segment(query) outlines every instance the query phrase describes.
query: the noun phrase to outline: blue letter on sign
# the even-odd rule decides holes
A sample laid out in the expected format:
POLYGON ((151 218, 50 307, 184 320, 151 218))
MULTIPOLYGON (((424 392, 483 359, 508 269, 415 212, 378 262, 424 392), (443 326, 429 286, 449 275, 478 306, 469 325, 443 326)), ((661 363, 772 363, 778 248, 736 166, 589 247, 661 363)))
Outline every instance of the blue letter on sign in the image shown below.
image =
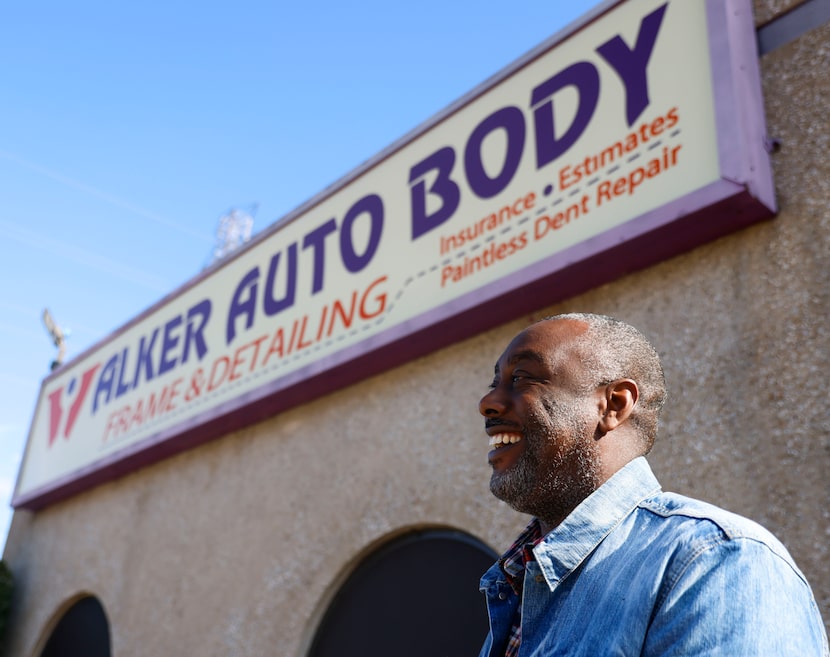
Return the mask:
POLYGON ((422 235, 437 227, 449 219, 458 207, 460 199, 460 191, 458 185, 449 177, 455 162, 455 151, 450 147, 444 147, 411 168, 409 179, 411 190, 412 228, 412 237, 413 241, 422 235), (441 205, 431 214, 427 214, 427 193, 437 196, 441 201, 441 205), (427 192, 424 177, 431 170, 437 171, 438 175, 434 182, 427 192))

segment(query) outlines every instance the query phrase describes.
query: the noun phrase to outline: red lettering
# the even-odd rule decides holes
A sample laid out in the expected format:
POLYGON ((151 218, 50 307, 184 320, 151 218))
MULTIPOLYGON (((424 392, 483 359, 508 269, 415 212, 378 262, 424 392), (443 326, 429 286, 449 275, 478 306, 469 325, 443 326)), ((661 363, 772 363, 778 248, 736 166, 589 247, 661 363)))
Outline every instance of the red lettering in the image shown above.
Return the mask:
POLYGON ((207 388, 208 392, 212 391, 222 384, 230 368, 230 361, 227 356, 222 356, 215 361, 211 369, 207 388), (217 380, 217 372, 220 365, 223 365, 223 369, 217 380))

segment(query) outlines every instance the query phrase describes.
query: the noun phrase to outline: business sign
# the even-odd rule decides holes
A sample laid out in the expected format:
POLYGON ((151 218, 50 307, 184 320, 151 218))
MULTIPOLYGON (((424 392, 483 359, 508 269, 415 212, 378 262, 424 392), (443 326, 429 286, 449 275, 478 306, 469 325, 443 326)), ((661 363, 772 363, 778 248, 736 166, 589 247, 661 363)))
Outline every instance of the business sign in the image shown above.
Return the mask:
POLYGON ((606 3, 274 226, 233 258, 191 282, 44 381, 12 504, 31 509, 259 420, 337 388, 684 250, 772 214, 774 205, 769 163, 764 148, 764 125, 750 0, 634 0, 606 3))

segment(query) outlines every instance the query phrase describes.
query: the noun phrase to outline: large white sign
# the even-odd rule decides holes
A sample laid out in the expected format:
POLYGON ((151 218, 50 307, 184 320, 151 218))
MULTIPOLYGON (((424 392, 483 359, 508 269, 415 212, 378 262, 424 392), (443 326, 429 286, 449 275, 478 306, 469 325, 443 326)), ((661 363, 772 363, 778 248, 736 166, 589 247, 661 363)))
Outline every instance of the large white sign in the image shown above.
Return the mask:
POLYGON ((771 213, 768 163, 759 152, 763 129, 755 56, 751 46, 752 26, 748 1, 633 0, 609 3, 578 25, 517 63, 486 88, 480 89, 292 215, 231 260, 165 300, 44 382, 13 503, 33 508, 326 391, 509 318, 518 308, 543 305, 771 213), (496 299, 503 300, 485 321, 482 307, 496 299), (743 214, 736 220, 721 210, 738 207, 743 214), (466 327, 453 326, 452 318, 465 318, 466 327), (603 263, 602 254, 614 254, 613 263, 603 263))

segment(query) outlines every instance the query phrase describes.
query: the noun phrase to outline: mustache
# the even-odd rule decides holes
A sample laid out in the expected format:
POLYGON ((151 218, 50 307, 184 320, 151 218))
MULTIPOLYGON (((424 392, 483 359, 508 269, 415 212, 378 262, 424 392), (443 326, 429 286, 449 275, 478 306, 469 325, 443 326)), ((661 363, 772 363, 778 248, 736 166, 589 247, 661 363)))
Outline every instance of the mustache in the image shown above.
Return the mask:
POLYGON ((485 428, 487 429, 501 426, 513 428, 519 428, 517 424, 513 422, 507 421, 501 418, 485 418, 485 428))

